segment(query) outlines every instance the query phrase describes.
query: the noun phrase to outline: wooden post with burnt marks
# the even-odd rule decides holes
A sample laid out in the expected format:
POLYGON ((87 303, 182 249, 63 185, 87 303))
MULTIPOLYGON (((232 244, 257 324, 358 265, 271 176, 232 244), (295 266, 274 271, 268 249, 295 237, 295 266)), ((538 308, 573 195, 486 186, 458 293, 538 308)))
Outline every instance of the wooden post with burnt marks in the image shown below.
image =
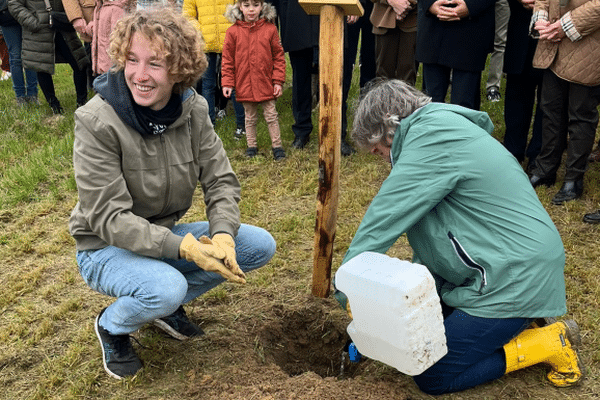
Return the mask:
POLYGON ((307 14, 320 15, 319 64, 319 79, 320 83, 319 96, 319 166, 318 175, 319 181, 313 266, 312 294, 319 297, 328 297, 331 284, 331 267, 337 220, 337 210, 339 191, 339 174, 341 135, 341 119, 343 64, 344 20, 345 15, 363 15, 364 11, 358 0, 298 0, 300 4, 307 14))

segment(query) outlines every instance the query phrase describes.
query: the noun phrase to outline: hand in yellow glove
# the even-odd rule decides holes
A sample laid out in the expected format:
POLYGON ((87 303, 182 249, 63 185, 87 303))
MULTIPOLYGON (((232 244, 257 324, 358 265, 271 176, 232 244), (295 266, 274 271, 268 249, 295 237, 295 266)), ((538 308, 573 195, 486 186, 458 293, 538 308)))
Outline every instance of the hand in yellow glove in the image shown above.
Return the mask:
POLYGON ((214 245, 218 247, 224 251, 226 255, 224 259, 225 265, 235 274, 240 276, 245 277, 244 272, 240 269, 236 259, 235 244, 234 240, 230 234, 224 233, 218 233, 213 236, 212 241, 214 245))
POLYGON ((196 240, 192 234, 188 233, 184 238, 180 246, 180 255, 188 261, 193 262, 205 271, 216 272, 226 279, 233 282, 240 283, 246 283, 244 275, 242 271, 241 275, 234 272, 224 264, 223 260, 227 257, 224 250, 217 246, 207 237, 203 236, 196 240))

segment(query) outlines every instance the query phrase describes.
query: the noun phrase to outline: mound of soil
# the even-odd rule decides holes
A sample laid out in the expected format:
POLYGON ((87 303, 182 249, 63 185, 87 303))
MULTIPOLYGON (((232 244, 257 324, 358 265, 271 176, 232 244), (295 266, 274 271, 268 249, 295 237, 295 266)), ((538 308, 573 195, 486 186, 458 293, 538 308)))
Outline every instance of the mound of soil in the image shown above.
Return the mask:
POLYGON ((399 373, 390 372, 389 368, 375 377, 367 370, 381 368, 382 364, 366 359, 358 363, 350 363, 344 349, 349 338, 346 329, 349 319, 343 312, 331 312, 335 308, 334 301, 307 296, 300 304, 288 305, 276 304, 261 313, 266 316, 257 323, 247 337, 254 338, 254 344, 247 343, 247 347, 252 345, 254 351, 236 352, 242 359, 217 375, 197 374, 188 375, 189 380, 187 397, 196 397, 206 399, 261 399, 265 400, 294 399, 299 400, 388 399, 407 400, 406 382, 399 373))

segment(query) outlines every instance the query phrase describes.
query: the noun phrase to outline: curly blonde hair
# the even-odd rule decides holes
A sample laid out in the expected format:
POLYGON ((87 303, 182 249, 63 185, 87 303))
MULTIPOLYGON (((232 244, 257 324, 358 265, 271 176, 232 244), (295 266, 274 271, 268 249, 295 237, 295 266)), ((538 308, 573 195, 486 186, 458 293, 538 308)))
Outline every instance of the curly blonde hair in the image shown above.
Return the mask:
POLYGON ((171 8, 164 8, 159 10, 139 10, 120 19, 111 33, 108 53, 114 64, 111 71, 119 71, 124 69, 133 36, 137 31, 147 38, 153 45, 153 51, 158 55, 164 57, 169 74, 180 81, 173 86, 174 93, 181 93, 187 88, 194 86, 206 69, 208 64, 204 51, 205 43, 200 33, 184 16, 176 14, 171 8))

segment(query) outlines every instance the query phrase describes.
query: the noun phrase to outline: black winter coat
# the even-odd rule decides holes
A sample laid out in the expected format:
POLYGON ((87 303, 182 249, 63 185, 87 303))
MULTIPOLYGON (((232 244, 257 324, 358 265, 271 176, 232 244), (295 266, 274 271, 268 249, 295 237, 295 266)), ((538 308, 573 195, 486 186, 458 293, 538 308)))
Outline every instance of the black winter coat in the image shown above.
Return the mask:
POLYGON ((436 64, 467 71, 482 71, 485 67, 487 54, 493 50, 493 46, 495 26, 495 0, 464 0, 469 10, 469 16, 458 21, 439 21, 437 17, 427 11, 436 0, 418 0, 417 42, 415 59, 419 62, 429 64, 436 64))
POLYGON ((520 74, 528 72, 532 69, 532 62, 538 40, 534 39, 529 36, 529 26, 532 15, 532 10, 525 9, 521 3, 517 0, 508 0, 510 8, 510 17, 507 30, 507 39, 504 58, 504 63, 503 70, 508 74, 520 74))
POLYGON ((275 0, 271 2, 276 8, 280 21, 281 41, 285 52, 302 50, 319 46, 319 16, 307 15, 303 8, 299 5, 298 0, 275 0))
MULTIPOLYGON (((90 62, 82 43, 76 32, 54 31, 49 25, 49 13, 46 9, 44 0, 9 0, 9 8, 11 15, 22 25, 22 59, 24 68, 46 73, 54 74, 56 63, 66 62, 62 57, 56 56, 54 40, 56 34, 62 35, 77 62, 80 69, 84 69, 90 62)), ((49 0, 53 11, 64 11, 62 0, 49 0)))

